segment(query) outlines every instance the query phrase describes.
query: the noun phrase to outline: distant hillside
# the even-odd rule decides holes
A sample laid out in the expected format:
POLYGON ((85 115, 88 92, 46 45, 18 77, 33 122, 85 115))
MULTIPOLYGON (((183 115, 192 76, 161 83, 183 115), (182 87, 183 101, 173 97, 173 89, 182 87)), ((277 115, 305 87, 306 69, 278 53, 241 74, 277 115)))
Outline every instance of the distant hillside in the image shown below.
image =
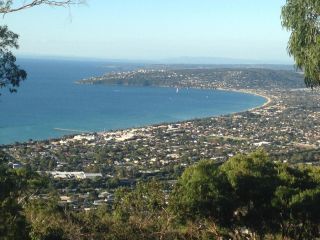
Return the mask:
POLYGON ((269 64, 276 63, 274 62, 285 64, 283 63, 289 64, 290 61, 282 60, 284 61, 276 60, 269 60, 245 59, 238 58, 218 57, 198 57, 182 56, 181 57, 162 59, 157 61, 160 62, 168 64, 203 64, 201 65, 208 64, 212 64, 210 65, 217 64, 265 64, 269 64))
POLYGON ((172 69, 148 68, 134 71, 124 72, 115 72, 109 73, 100 77, 95 77, 79 81, 76 83, 87 84, 110 84, 117 85, 140 86, 157 86, 180 87, 214 88, 235 88, 274 89, 288 89, 301 88, 305 87, 302 74, 287 70, 277 70, 261 68, 204 68, 172 69))

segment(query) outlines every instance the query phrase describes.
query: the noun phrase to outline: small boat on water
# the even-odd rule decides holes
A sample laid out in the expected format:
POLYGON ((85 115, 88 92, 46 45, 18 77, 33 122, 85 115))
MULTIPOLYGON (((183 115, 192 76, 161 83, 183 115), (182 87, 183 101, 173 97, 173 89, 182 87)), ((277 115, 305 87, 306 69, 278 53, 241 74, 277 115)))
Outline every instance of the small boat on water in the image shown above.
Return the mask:
POLYGON ((180 92, 179 91, 179 88, 176 88, 176 93, 180 92))

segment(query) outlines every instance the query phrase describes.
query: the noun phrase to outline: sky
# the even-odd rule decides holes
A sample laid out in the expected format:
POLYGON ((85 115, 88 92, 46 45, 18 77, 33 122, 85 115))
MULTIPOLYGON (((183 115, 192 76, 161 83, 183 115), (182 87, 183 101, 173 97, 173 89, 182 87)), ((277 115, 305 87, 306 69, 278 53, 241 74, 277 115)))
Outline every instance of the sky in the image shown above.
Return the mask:
POLYGON ((0 20, 12 30, 20 35, 19 41, 20 47, 16 54, 23 56, 52 56, 90 58, 139 60, 157 60, 186 57, 197 58, 225 58, 254 60, 266 63, 293 63, 287 53, 286 49, 289 33, 281 27, 280 11, 286 0, 152 0, 87 0, 87 4, 68 8, 57 8, 41 6, 9 14, 0 20))

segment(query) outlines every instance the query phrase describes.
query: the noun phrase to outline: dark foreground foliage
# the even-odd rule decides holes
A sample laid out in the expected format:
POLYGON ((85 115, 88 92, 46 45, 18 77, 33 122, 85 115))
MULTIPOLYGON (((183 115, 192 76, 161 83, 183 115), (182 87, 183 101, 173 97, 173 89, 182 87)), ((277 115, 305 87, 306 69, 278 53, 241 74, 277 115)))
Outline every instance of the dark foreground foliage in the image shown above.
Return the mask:
POLYGON ((161 183, 154 181, 143 183, 138 183, 134 189, 120 188, 117 192, 113 206, 104 206, 93 210, 76 212, 58 206, 54 193, 50 199, 33 198, 40 187, 47 187, 47 182, 27 169, 16 171, 7 168, 5 164, 1 165, 0 185, 1 189, 0 207, 1 221, 0 231, 1 239, 36 239, 40 240, 59 239, 314 239, 319 238, 320 218, 320 168, 311 166, 294 166, 270 161, 269 157, 262 150, 246 155, 237 155, 221 165, 211 161, 202 161, 195 165, 187 168, 171 191, 161 183))

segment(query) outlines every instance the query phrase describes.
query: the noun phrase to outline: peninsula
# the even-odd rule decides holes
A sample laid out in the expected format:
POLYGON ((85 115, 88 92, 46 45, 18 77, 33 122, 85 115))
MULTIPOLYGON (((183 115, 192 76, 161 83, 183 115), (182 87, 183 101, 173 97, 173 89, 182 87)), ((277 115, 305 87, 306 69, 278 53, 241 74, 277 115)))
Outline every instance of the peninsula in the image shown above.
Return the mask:
POLYGON ((214 68, 194 69, 152 69, 148 68, 129 72, 111 73, 101 77, 78 81, 82 84, 113 84, 140 85, 148 82, 147 86, 208 88, 213 89, 220 88, 248 92, 265 96, 270 100, 263 106, 243 112, 222 116, 164 124, 160 124, 138 128, 104 132, 76 134, 57 139, 42 141, 32 141, 24 143, 3 146, 2 150, 7 154, 8 158, 14 159, 14 164, 22 165, 29 164, 33 170, 51 174, 54 179, 54 185, 61 196, 67 195, 75 201, 62 201, 62 204, 72 205, 75 209, 86 208, 105 203, 102 199, 112 203, 114 190, 119 187, 133 184, 137 181, 153 178, 170 183, 174 182, 186 167, 195 163, 202 159, 211 159, 217 162, 223 162, 238 153, 247 153, 262 147, 269 153, 272 159, 293 164, 304 163, 318 165, 320 161, 320 92, 303 88, 304 84, 301 74, 290 71, 263 69, 218 69, 214 68), (87 176, 98 176, 98 180, 86 182, 86 187, 81 181, 75 180, 79 174, 81 180, 87 176), (88 191, 89 195, 81 194, 88 191), (106 198, 104 192, 108 193, 106 198))

